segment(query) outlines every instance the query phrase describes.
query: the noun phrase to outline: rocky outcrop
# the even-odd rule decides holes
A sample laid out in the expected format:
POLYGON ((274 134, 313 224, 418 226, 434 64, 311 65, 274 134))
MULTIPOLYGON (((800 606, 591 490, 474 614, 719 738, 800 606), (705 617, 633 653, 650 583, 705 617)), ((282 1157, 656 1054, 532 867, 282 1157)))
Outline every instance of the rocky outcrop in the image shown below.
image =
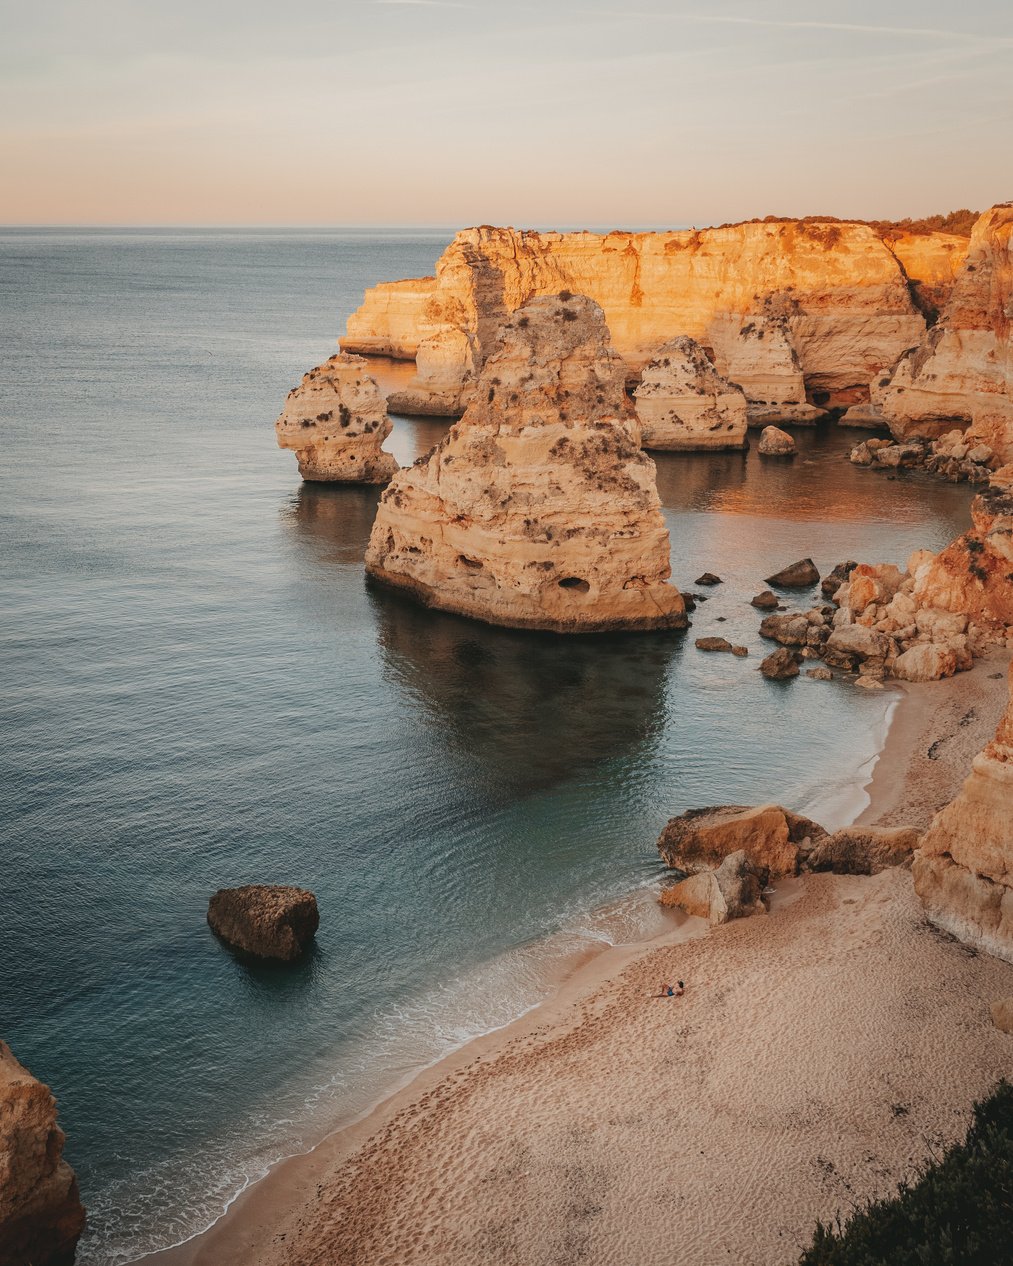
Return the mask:
POLYGON ((749 400, 749 426, 760 427, 777 422, 809 426, 825 416, 825 411, 807 402, 805 381, 800 360, 794 346, 789 317, 798 313, 798 307, 786 298, 767 298, 762 308, 746 317, 733 313, 713 321, 709 334, 716 362, 727 377, 742 388, 749 400))
POLYGON ((6 1044, 0 1040, 0 1266, 72 1266, 77 1242, 85 1226, 85 1212, 81 1203, 75 1174, 62 1155, 65 1138, 57 1123, 56 1101, 50 1091, 20 1064, 6 1044))
POLYGON ((758 446, 758 450, 761 455, 774 456, 795 456, 797 452, 796 443, 792 436, 777 427, 770 425, 763 429, 758 446))
POLYGON ((978 220, 973 232, 967 257, 940 322, 928 331, 916 347, 901 358, 892 372, 879 377, 872 384, 872 405, 898 440, 936 439, 955 428, 965 429, 969 446, 986 445, 1001 463, 1013 461, 1013 202, 993 207, 978 220))
POLYGON ((367 572, 376 579, 407 592, 425 604, 496 624, 568 632, 684 628, 687 623, 682 596, 670 583, 669 542, 660 507, 654 463, 641 451, 639 430, 626 397, 622 367, 610 345, 602 311, 589 299, 567 293, 531 300, 502 329, 500 342, 487 359, 471 406, 431 454, 397 476, 382 496, 366 556, 367 572))
POLYGON ((795 875, 801 858, 827 833, 818 824, 776 805, 765 805, 760 807, 724 806, 690 810, 669 820, 658 841, 658 850, 666 865, 689 874, 694 874, 718 867, 730 855, 741 851, 752 866, 764 869, 772 876, 795 875))
POLYGON ((391 392, 387 398, 387 409, 396 413, 458 417, 462 415, 473 390, 476 371, 476 349, 474 336, 461 329, 447 328, 429 336, 419 343, 416 355, 416 379, 402 390, 391 392))
MULTIPOLYGON (((971 772, 956 798, 937 814, 922 840, 913 868, 915 888, 931 921, 965 941, 1013 963, 1013 695, 995 737, 973 761, 971 772)), ((1013 689, 1013 664, 1009 683, 1013 689)))
POLYGON ((646 367, 634 394, 644 447, 648 449, 677 450, 744 449, 747 445, 747 404, 744 392, 721 375, 695 340, 681 335, 664 344, 646 367))
POLYGON ((766 578, 766 583, 781 588, 808 588, 820 582, 820 575, 811 558, 806 558, 785 567, 773 575, 766 578))
POLYGON ((773 680, 787 680, 799 676, 799 657, 786 646, 782 646, 764 658, 760 665, 760 671, 764 677, 773 680))
POLYGON ((767 912, 761 896, 769 878, 766 869, 751 864, 745 851, 741 850, 729 855, 715 870, 701 871, 662 891, 659 900, 663 906, 682 909, 685 913, 707 919, 710 924, 717 925, 736 919, 767 912))
POLYGON ((903 865, 910 861, 921 839, 921 832, 914 828, 853 825, 835 832, 818 841, 806 860, 807 868, 815 872, 830 871, 841 874, 867 875, 877 873, 885 868, 903 865))
POLYGON ((311 944, 319 925, 319 915, 315 896, 310 891, 294 887, 269 885, 247 885, 216 892, 209 902, 207 920, 214 933, 233 948, 258 958, 292 961, 303 955, 311 944))
POLYGON ((290 392, 275 428, 279 447, 295 450, 300 473, 306 481, 374 484, 387 483, 398 467, 394 458, 380 447, 392 430, 384 400, 362 357, 339 353, 306 374, 299 386, 290 392))
MULTIPOLYGON (((349 322, 342 346, 346 351, 414 358, 422 341, 449 329, 464 332, 475 342, 456 344, 462 389, 470 353, 480 368, 495 343, 498 327, 531 298, 570 289, 600 303, 631 382, 669 339, 686 334, 714 352, 718 369, 728 377, 728 357, 756 386, 756 402, 824 407, 866 400, 869 381, 920 340, 926 328, 896 246, 892 249, 868 226, 846 223, 782 221, 663 233, 543 233, 485 226, 460 231, 437 264, 436 277, 374 286, 349 322), (770 321, 779 327, 776 336, 757 337, 770 321)), ((919 245, 920 284, 947 284, 952 273, 952 254, 959 241, 940 234, 952 247, 933 254, 927 239, 919 245)), ((452 366, 445 364, 438 396, 454 395, 452 366)))

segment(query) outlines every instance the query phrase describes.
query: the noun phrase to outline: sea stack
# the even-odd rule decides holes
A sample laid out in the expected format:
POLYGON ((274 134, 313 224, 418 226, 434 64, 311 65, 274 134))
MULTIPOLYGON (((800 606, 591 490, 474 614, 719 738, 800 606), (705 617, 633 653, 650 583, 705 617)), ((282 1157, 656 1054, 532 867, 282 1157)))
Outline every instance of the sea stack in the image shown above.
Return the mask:
POLYGON ((399 467, 395 459, 380 447, 392 430, 383 397, 374 379, 366 372, 366 362, 358 355, 338 354, 305 374, 299 387, 292 389, 275 427, 279 447, 295 450, 300 473, 306 481, 369 484, 386 484, 399 467))
MULTIPOLYGON (((915 888, 931 921, 961 939, 1013 963, 1013 695, 993 739, 973 760, 971 772, 957 797, 937 814, 922 841, 913 869, 915 888)), ((1013 689, 1013 665, 1009 680, 1013 689)))
POLYGON ((6 1044, 0 1040, 0 1262, 5 1266, 30 1263, 34 1266, 72 1266, 77 1242, 85 1226, 85 1212, 81 1203, 75 1173, 62 1157, 64 1135, 57 1123, 56 1102, 51 1092, 20 1064, 6 1044))
POLYGON ((741 388, 721 376, 697 341, 687 336, 680 336, 665 343, 645 369, 635 393, 636 407, 644 448, 662 450, 688 450, 743 449, 747 447, 747 401, 741 388))
POLYGON ((310 947, 319 925, 319 912, 314 894, 308 890, 284 885, 246 885, 238 888, 218 890, 210 900, 206 919, 213 932, 234 949, 253 957, 291 962, 301 957, 310 947))
POLYGON ((640 432, 625 392, 623 364, 612 348, 602 309, 591 300, 562 291, 556 296, 531 299, 505 323, 477 382, 473 403, 431 454, 396 476, 382 497, 366 555, 366 569, 374 579, 407 592, 426 605, 501 625, 565 633, 685 628, 685 602, 669 578, 669 539, 661 512, 654 463, 642 452, 640 432))

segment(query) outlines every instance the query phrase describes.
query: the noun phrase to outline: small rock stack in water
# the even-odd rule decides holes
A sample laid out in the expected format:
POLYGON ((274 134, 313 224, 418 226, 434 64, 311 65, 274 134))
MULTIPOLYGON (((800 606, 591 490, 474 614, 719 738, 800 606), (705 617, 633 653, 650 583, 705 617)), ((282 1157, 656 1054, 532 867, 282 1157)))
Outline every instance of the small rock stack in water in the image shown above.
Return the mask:
POLYGON ((279 447, 295 450, 301 476, 307 481, 386 484, 398 468, 397 461, 380 447, 392 430, 385 403, 374 379, 366 371, 366 362, 359 356, 340 354, 305 374, 300 386, 291 391, 275 427, 279 447))
POLYGON ((642 379, 634 394, 644 448, 661 450, 693 450, 742 449, 747 447, 747 402, 743 391, 720 374, 694 339, 682 335, 664 344, 643 372, 642 379))
POLYGON ((382 497, 366 555, 367 572, 375 578, 409 593, 425 604, 497 624, 565 632, 685 628, 685 605, 677 589, 669 583, 669 542, 660 507, 654 463, 641 451, 639 430, 625 393, 623 366, 611 347, 602 311, 593 301, 566 293, 531 300, 508 321, 478 380, 473 404, 432 453, 394 479, 382 497))

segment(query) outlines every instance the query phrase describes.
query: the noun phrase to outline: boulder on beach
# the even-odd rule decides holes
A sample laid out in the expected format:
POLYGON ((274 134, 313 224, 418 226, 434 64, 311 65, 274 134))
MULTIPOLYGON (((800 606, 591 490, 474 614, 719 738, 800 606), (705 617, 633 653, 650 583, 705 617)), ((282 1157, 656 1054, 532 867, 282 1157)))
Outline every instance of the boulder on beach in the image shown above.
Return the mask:
POLYGON ((773 680, 784 680, 799 676, 799 664, 797 656, 786 646, 782 646, 763 659, 760 665, 760 671, 767 678, 773 680))
POLYGON ((795 440, 791 435, 776 426, 768 425, 762 430, 758 446, 758 450, 761 455, 774 456, 795 456, 797 452, 795 440))
POLYGON ((57 1122, 56 1103, 51 1091, 21 1065, 6 1044, 0 1040, 0 1265, 5 1266, 72 1266, 76 1245, 85 1225, 85 1211, 81 1203, 76 1176, 63 1156, 64 1135, 57 1122))
POLYGON ((714 926, 731 920, 767 912, 762 900, 762 893, 769 877, 767 870, 751 863, 743 849, 725 858, 717 869, 701 871, 664 890, 659 897, 660 903, 666 907, 683 909, 687 914, 705 918, 714 926))
POLYGON ((666 865, 690 874, 715 868, 729 856, 742 850, 753 867, 764 868, 773 876, 797 873, 800 854, 804 856, 827 833, 818 824, 776 805, 769 804, 761 806, 720 806, 690 810, 669 820, 658 841, 657 847, 666 865))
POLYGON ((808 588, 820 581, 820 574, 809 557, 784 568, 773 575, 765 578, 767 584, 782 588, 808 588))
POLYGON ((910 861, 923 833, 916 828, 851 825, 827 836, 817 842, 807 860, 807 867, 814 871, 830 871, 841 874, 866 875, 877 873, 885 868, 903 865, 910 861))
POLYGON ((300 957, 310 945, 320 924, 316 898, 312 892, 295 887, 272 885, 246 885, 217 891, 209 902, 207 920, 213 931, 231 947, 258 958, 292 961, 300 957))

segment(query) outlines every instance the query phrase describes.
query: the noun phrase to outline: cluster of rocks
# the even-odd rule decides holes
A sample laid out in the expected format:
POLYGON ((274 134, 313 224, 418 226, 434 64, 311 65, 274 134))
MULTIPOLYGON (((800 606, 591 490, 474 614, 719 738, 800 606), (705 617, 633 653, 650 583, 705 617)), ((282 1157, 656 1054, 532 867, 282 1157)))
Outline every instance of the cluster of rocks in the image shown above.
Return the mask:
POLYGON ((71 1266, 74 1260, 77 1242, 85 1226, 85 1212, 80 1199, 75 1173, 63 1157, 65 1136, 57 1123, 56 1102, 49 1089, 20 1064, 6 1044, 0 1040, 0 1263, 7 1266, 71 1266))
POLYGON ((970 444, 961 430, 952 430, 938 440, 923 440, 915 439, 902 442, 884 438, 872 438, 857 445, 851 450, 850 459, 853 464, 865 467, 874 466, 893 470, 919 468, 941 476, 950 482, 987 483, 1002 463, 992 449, 985 443, 970 444))
POLYGON ((687 876, 661 893, 660 903, 705 918, 713 925, 766 911, 762 895, 770 880, 807 872, 831 871, 839 874, 866 875, 909 862, 921 838, 915 828, 901 827, 853 826, 831 833, 813 821, 773 804, 756 807, 722 806, 691 810, 671 819, 659 837, 657 848, 665 864, 687 876))

